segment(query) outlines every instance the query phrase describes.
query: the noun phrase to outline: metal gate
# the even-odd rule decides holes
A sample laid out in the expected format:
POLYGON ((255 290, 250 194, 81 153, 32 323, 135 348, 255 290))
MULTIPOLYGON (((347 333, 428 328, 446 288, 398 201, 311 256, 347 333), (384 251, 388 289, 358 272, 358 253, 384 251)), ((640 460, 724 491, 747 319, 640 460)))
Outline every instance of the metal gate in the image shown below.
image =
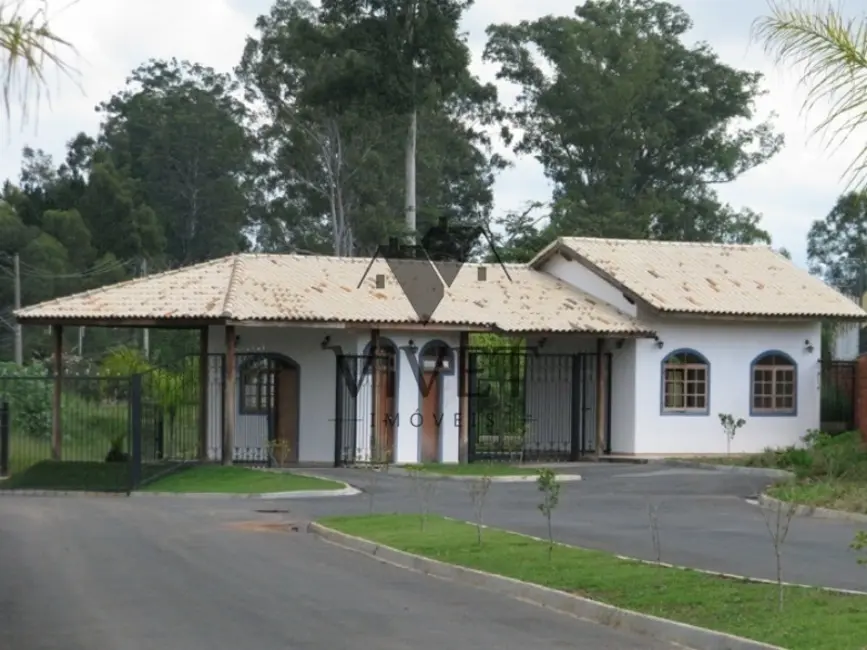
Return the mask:
MULTIPOLYGON (((596 452, 596 354, 544 354, 523 350, 489 351, 469 351, 468 357, 469 401, 468 461, 473 462, 483 460, 512 461, 576 461, 583 455, 596 452)), ((611 355, 606 353, 606 426, 603 453, 610 452, 611 372, 611 355)))
POLYGON ((855 385, 856 361, 833 361, 829 360, 821 362, 821 391, 820 418, 822 429, 830 433, 834 433, 855 428, 855 409, 856 405, 855 385))
POLYGON ((397 394, 396 369, 397 359, 395 354, 380 353, 375 355, 338 355, 336 375, 335 448, 335 466, 353 465, 363 463, 381 463, 394 460, 393 455, 398 415, 396 410, 397 394))

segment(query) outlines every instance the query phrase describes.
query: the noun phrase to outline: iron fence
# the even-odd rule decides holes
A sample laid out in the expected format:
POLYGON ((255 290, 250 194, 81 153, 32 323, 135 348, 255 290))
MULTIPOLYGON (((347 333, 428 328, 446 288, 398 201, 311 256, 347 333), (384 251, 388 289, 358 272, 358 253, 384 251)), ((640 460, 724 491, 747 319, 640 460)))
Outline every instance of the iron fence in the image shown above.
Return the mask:
MULTIPOLYGON (((582 455, 595 452, 596 443, 596 354, 545 354, 523 349, 512 349, 503 351, 471 350, 468 355, 469 401, 469 426, 468 455, 470 461, 557 461, 576 460, 582 455)), ((607 413, 603 453, 610 450, 610 401, 611 355, 607 354, 604 361, 607 365, 607 413)))
MULTIPOLYGON (((856 363, 852 361, 821 361, 821 386, 820 419, 823 429, 852 430, 855 425, 855 385, 856 363)), ((832 433, 837 431, 828 431, 832 433)))
POLYGON ((337 355, 336 385, 335 440, 335 465, 381 463, 394 460, 395 427, 397 423, 397 357, 393 354, 380 354, 376 355, 337 355))

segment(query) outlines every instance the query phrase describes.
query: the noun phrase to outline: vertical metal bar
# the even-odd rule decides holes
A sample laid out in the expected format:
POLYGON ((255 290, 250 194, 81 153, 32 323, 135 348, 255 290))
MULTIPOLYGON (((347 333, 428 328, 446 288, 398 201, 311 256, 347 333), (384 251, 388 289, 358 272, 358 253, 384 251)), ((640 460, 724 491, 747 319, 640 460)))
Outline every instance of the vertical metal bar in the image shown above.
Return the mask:
POLYGON ((468 425, 469 423, 469 413, 467 372, 468 332, 461 332, 459 336, 459 346, 457 363, 458 379, 459 413, 459 463, 469 463, 468 425))
POLYGON ((597 338, 596 363, 596 425, 595 430, 596 438, 594 451, 597 461, 603 452, 606 419, 605 407, 606 403, 606 390, 604 354, 605 339, 597 338))
POLYGON ((199 404, 198 459, 203 462, 208 460, 209 400, 210 387, 209 374, 209 327, 204 327, 200 329, 199 348, 199 404))
POLYGON ((580 372, 580 355, 572 355, 571 361, 570 394, 570 415, 571 419, 570 426, 571 436, 570 461, 574 462, 579 459, 581 443, 581 417, 582 419, 580 394, 582 382, 580 372))
POLYGON ((467 460, 469 464, 476 460, 478 430, 477 415, 478 401, 476 381, 477 381, 477 353, 473 352, 468 352, 467 357, 467 394, 468 416, 467 429, 468 433, 467 448, 467 460))
POLYGON ((605 390, 606 398, 606 438, 605 453, 611 454, 612 419, 611 415, 612 411, 612 371, 613 355, 609 353, 606 355, 607 359, 606 386, 605 390))
POLYGON ((234 326, 226 325, 225 330, 225 361, 224 366, 225 378, 223 384, 223 421, 221 459, 223 465, 232 465, 234 456, 234 449, 236 414, 236 349, 235 330, 234 326))
POLYGON ((0 404, 0 477, 4 478, 9 476, 9 452, 11 420, 10 415, 10 407, 9 402, 4 400, 0 404))
POLYGON ((137 489, 141 483, 142 457, 142 374, 136 374, 131 377, 130 395, 131 444, 130 469, 130 491, 137 489))
POLYGON ((335 390, 335 419, 334 436, 335 440, 334 445, 334 463, 335 467, 341 466, 344 428, 342 425, 343 415, 343 395, 341 389, 341 385, 345 380, 344 375, 345 369, 343 366, 345 359, 343 355, 337 354, 336 359, 335 390))
POLYGON ((62 434, 61 415, 63 372, 63 328, 59 325, 53 325, 54 341, 54 378, 52 408, 52 430, 51 451, 52 459, 56 461, 62 460, 62 434))
POLYGON ((375 329, 371 331, 371 337, 370 348, 372 357, 371 372, 371 425, 369 455, 369 462, 379 462, 377 456, 379 452, 380 436, 380 421, 378 392, 379 358, 379 330, 375 329))

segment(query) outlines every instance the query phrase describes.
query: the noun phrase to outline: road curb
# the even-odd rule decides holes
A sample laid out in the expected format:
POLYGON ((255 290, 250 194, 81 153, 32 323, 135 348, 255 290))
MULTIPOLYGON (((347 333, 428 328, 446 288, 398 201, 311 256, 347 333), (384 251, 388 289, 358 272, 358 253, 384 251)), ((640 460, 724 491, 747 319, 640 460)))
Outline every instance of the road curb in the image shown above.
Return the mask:
MULTIPOLYGON (((421 471, 418 475, 427 479, 472 482, 479 481, 483 475, 459 475, 441 474, 430 471, 421 471)), ((539 476, 533 474, 528 475, 492 476, 488 477, 492 483, 521 483, 536 482, 539 476)), ((582 476, 578 474, 559 474, 558 472, 557 477, 558 482, 575 482, 583 480, 582 476)), ((411 471, 400 468, 392 468, 388 473, 396 476, 409 477, 415 476, 411 471)))
MULTIPOLYGON (((867 514, 849 512, 827 508, 797 504, 794 513, 796 516, 820 518, 863 523, 867 523, 867 514)), ((763 493, 758 496, 757 502, 761 507, 776 508, 781 507, 786 508, 791 504, 763 493)))
POLYGON ((215 499, 254 499, 277 500, 348 496, 358 495, 362 491, 345 483, 346 487, 338 490, 315 490, 263 493, 185 493, 163 492, 134 492, 130 493, 122 492, 115 493, 103 492, 36 490, 0 490, 0 496, 69 497, 93 497, 170 498, 215 499))
POLYGON ((704 650, 786 650, 780 647, 619 608, 575 595, 505 577, 434 560, 399 550, 340 532, 312 521, 307 530, 327 541, 353 551, 365 554, 388 564, 499 593, 573 616, 661 641, 704 650))
POLYGON ((783 479, 794 478, 794 473, 785 470, 770 468, 744 467, 745 466, 714 464, 677 459, 659 459, 650 461, 651 464, 659 464, 671 466, 714 471, 736 474, 740 474, 758 476, 763 476, 768 478, 783 479))

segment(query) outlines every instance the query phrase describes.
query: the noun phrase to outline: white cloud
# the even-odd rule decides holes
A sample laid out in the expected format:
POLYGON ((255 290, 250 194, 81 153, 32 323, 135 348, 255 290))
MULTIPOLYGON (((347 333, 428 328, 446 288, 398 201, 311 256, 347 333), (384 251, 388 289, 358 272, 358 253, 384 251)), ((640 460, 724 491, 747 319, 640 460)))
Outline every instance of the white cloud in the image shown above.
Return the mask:
MULTIPOLYGON (((66 142, 79 131, 95 132, 100 120, 93 107, 122 87, 132 69, 149 58, 187 58, 227 72, 238 62, 246 35, 252 32, 255 18, 271 6, 268 0, 84 0, 65 9, 67 0, 51 0, 57 13, 53 22, 57 32, 75 43, 82 56, 77 62, 85 95, 66 79, 52 93, 52 107, 42 106, 36 132, 32 124, 19 132, 17 114, 13 114, 9 137, 0 142, 0 178, 18 177, 21 147, 26 144, 43 149, 60 159, 66 142)), ((817 139, 808 139, 809 130, 822 116, 816 112, 807 123, 798 113, 803 96, 796 88, 796 75, 777 72, 758 47, 749 45, 750 25, 765 5, 755 0, 681 0, 680 4, 691 14, 696 25, 689 38, 707 41, 728 65, 764 72, 768 95, 759 101, 759 118, 775 110, 777 128, 786 135, 787 146, 775 159, 720 190, 723 197, 735 206, 747 206, 765 215, 764 225, 772 232, 776 244, 787 246, 801 263, 805 254, 805 236, 811 222, 825 215, 845 186, 842 175, 859 146, 855 141, 831 154, 817 139)), ((536 0, 530 3, 513 0, 477 0, 465 23, 477 58, 473 69, 490 81, 495 71, 479 62, 487 24, 532 19, 549 13, 570 14, 576 3, 571 0, 536 0)), ((496 213, 522 208, 530 200, 547 200, 550 190, 538 164, 525 158, 502 176, 496 188, 496 213)))

